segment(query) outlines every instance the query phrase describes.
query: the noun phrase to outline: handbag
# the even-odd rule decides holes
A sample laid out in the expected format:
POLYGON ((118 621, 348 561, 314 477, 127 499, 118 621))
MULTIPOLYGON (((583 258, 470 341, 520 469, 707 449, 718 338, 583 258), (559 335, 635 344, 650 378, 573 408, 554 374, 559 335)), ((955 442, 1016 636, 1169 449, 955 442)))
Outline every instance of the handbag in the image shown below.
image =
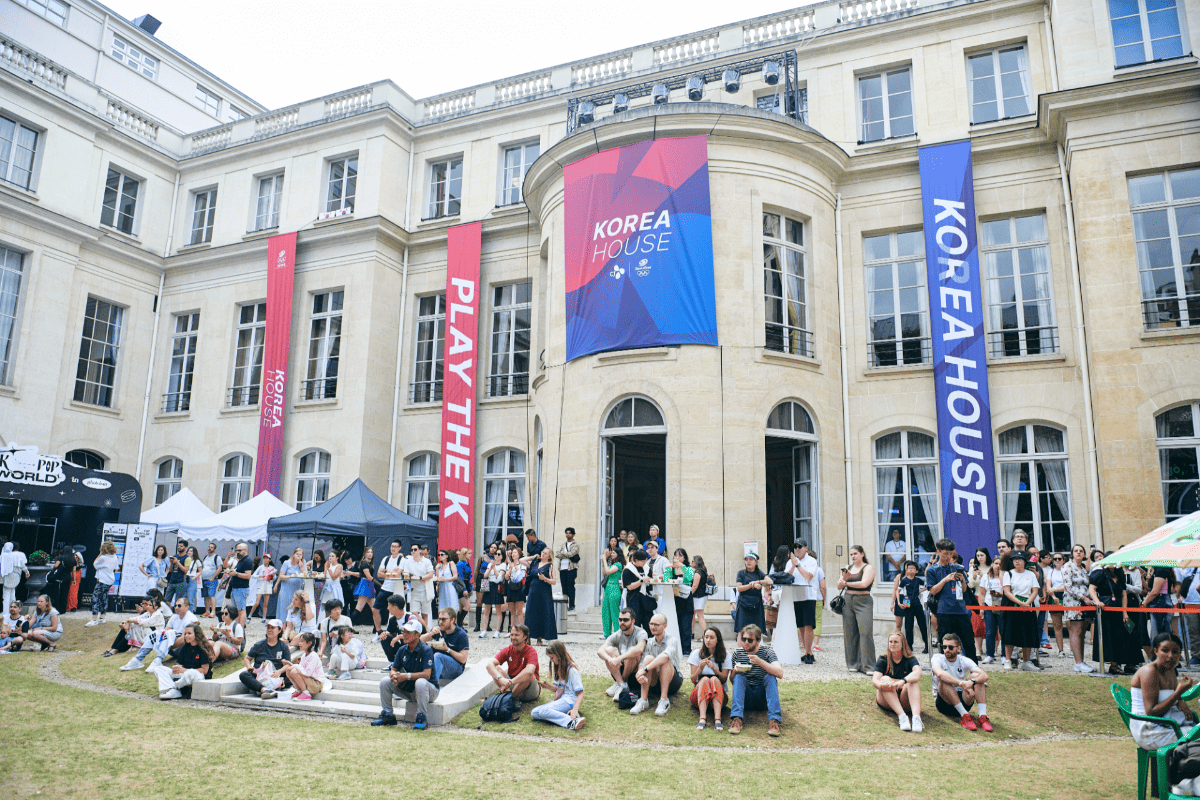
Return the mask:
POLYGON ((795 585, 795 577, 792 573, 788 573, 783 571, 779 571, 773 572, 769 576, 774 585, 795 585))
POLYGON ((461 595, 466 592, 466 588, 465 583, 461 578, 456 578, 453 582, 454 589, 457 595, 461 595))
POLYGON ((167 588, 168 584, 167 578, 164 576, 158 578, 155 584, 157 588, 161 590, 167 588))
POLYGON ((839 615, 843 614, 845 605, 844 592, 844 588, 839 594, 830 600, 829 607, 832 612, 839 615))

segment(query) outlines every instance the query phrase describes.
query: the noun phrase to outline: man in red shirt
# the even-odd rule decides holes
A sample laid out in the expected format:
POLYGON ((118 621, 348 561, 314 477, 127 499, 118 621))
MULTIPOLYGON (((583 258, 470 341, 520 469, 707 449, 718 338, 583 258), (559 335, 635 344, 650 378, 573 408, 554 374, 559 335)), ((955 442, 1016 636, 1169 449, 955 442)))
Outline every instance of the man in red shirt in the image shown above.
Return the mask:
POLYGON ((500 692, 510 692, 518 702, 536 702, 540 695, 538 655, 536 649, 528 644, 529 638, 529 629, 524 625, 512 625, 510 632, 510 644, 488 662, 486 668, 500 692), (502 664, 506 665, 506 672, 500 668, 502 664))

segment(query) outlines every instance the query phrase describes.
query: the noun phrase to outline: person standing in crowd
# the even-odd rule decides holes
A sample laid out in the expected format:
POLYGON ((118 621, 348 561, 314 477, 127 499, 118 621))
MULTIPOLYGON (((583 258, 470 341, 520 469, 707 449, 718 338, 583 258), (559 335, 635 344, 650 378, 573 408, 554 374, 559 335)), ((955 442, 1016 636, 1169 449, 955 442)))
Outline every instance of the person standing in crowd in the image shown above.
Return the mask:
POLYGON ((974 661, 961 654, 962 644, 957 634, 947 633, 942 638, 942 652, 934 655, 931 660, 933 694, 937 710, 945 716, 958 720, 967 731, 974 731, 981 728, 985 732, 992 732, 986 704, 986 687, 988 676, 974 661), (978 700, 978 718, 972 717, 969 711, 978 700))
POLYGON ((433 682, 440 687, 446 685, 462 674, 470 653, 469 638, 465 630, 457 624, 457 615, 452 607, 440 607, 438 613, 437 628, 421 636, 421 641, 429 644, 434 653, 433 682))
MULTIPOLYGON (((355 613, 360 614, 366 606, 371 605, 376 595, 374 576, 373 548, 368 546, 364 550, 363 554, 350 573, 351 577, 358 579, 353 591, 356 602, 355 613)), ((380 623, 377 613, 372 609, 375 636, 377 640, 380 632, 380 623)))
POLYGON ((184 561, 186 588, 186 596, 194 612, 202 612, 203 604, 201 575, 203 567, 202 559, 197 548, 190 545, 187 549, 187 556, 184 561))
POLYGON ((622 589, 621 584, 621 573, 624 567, 624 558, 619 548, 614 548, 610 545, 605 552, 602 573, 603 596, 601 601, 602 609, 603 638, 608 638, 617 627, 622 589))
POLYGON ((882 709, 896 713, 901 731, 919 733, 923 731, 923 723, 921 719, 921 702, 919 682, 923 671, 903 636, 896 631, 889 635, 885 655, 879 657, 875 664, 871 682, 876 690, 876 702, 882 709))
POLYGON ((239 541, 234 550, 234 556, 237 560, 233 566, 229 584, 230 597, 238 613, 238 623, 245 626, 249 585, 254 569, 253 562, 248 555, 248 547, 246 543, 239 541))
POLYGON ((284 667, 284 675, 295 688, 292 694, 292 699, 298 701, 308 701, 325 689, 327 681, 319 656, 316 651, 316 637, 310 632, 303 632, 294 637, 292 644, 300 650, 300 657, 284 667))
POLYGON ((212 666, 216 659, 211 644, 206 640, 198 622, 193 622, 186 627, 181 636, 182 645, 175 651, 176 666, 168 667, 157 661, 148 669, 158 681, 159 697, 162 700, 178 699, 184 696, 180 690, 210 676, 212 666))
POLYGON ((540 695, 538 655, 536 649, 529 644, 529 630, 522 624, 512 624, 510 630, 510 645, 505 647, 494 657, 488 661, 485 668, 500 692, 511 692, 514 700, 518 702, 536 702, 540 695), (501 665, 506 666, 503 671, 501 665))
POLYGON ((15 547, 12 541, 5 543, 0 554, 0 584, 3 588, 3 607, 8 608, 16 599, 16 592, 22 578, 29 578, 26 555, 15 547))
MULTIPOLYGON (((264 622, 267 617, 271 597, 274 593, 275 585, 275 578, 277 571, 270 553, 264 553, 261 562, 254 572, 252 577, 256 580, 255 597, 255 602, 249 613, 252 619, 254 612, 261 603, 264 622)), ((276 607, 277 615, 282 608, 285 614, 289 606, 280 606, 277 602, 276 607)))
MULTIPOLYGON (((372 605, 372 617, 374 630, 377 638, 382 626, 382 614, 387 612, 388 606, 388 598, 394 593, 401 591, 402 578, 406 568, 402 554, 402 542, 398 539, 393 539, 389 544, 389 554, 385 556, 378 566, 376 580, 382 580, 382 584, 375 596, 372 605)), ((414 544, 413 558, 416 558, 416 548, 414 544)))
POLYGON ((737 573, 735 581, 735 589, 737 593, 736 610, 734 624, 735 632, 739 632, 747 625, 754 624, 762 631, 765 627, 765 618, 762 593, 763 587, 769 587, 773 584, 758 566, 758 553, 750 552, 744 558, 745 568, 737 573))
MULTIPOLYGON (((486 577, 487 571, 495 557, 495 542, 487 545, 486 551, 481 553, 475 570, 476 583, 475 620, 474 633, 481 633, 481 625, 487 591, 490 589, 490 580, 486 577)), ((482 634, 479 638, 484 638, 482 634)))
POLYGON ((104 541, 100 547, 99 554, 93 563, 96 581, 92 594, 92 620, 84 625, 90 627, 105 623, 110 589, 115 580, 115 573, 119 565, 116 555, 116 547, 112 541, 104 541))
POLYGON ((622 691, 629 691, 629 686, 640 665, 648 636, 643 628, 637 625, 634 612, 626 607, 619 612, 617 630, 607 637, 597 654, 608 670, 614 682, 605 693, 616 701, 622 691))
MULTIPOLYGON (((1145 608, 1166 609, 1170 607, 1169 596, 1170 598, 1169 586, 1172 575, 1170 568, 1158 567, 1148 568, 1147 590, 1144 596, 1144 604, 1145 608)), ((1168 612, 1164 611, 1160 613, 1154 613, 1142 616, 1150 616, 1151 632, 1153 636, 1170 631, 1170 621, 1168 612)), ((1152 649, 1147 661, 1152 661, 1154 657, 1152 649)))
POLYGON ((529 628, 531 636, 537 639, 537 645, 542 646, 545 640, 553 640, 558 639, 553 600, 553 586, 557 584, 558 578, 552 562, 553 553, 548 547, 542 549, 536 557, 537 561, 530 565, 528 579, 531 585, 529 592, 526 613, 526 623, 529 628))
POLYGON ((457 569, 457 559, 456 552, 447 549, 438 551, 435 572, 435 583, 437 587, 438 605, 439 609, 448 608, 456 617, 459 610, 458 592, 455 587, 455 581, 459 580, 457 569))
POLYGON ((167 584, 164 595, 171 604, 178 597, 187 597, 187 563, 186 565, 188 543, 184 540, 178 540, 176 547, 176 554, 170 557, 167 573, 167 584))
POLYGON ((58 610, 53 607, 50 597, 44 594, 38 597, 35 608, 28 617, 29 629, 24 637, 25 641, 39 643, 43 650, 55 651, 57 641, 61 638, 63 631, 62 623, 58 610))
POLYGON ((727 695, 726 686, 733 668, 732 655, 727 652, 719 628, 708 628, 703 631, 699 648, 691 653, 688 662, 690 669, 690 678, 694 685, 690 698, 691 705, 699 711, 699 719, 696 729, 703 731, 706 726, 708 707, 712 706, 715 728, 718 732, 723 731, 722 711, 727 695))
MULTIPOLYGON (((1039 604, 1044 603, 1047 583, 1045 575, 1040 562, 1040 550, 1035 546, 1031 545, 1026 551, 1027 556, 1026 569, 1034 574, 1039 588, 1039 604)), ((1039 651, 1044 648, 1049 656, 1049 641, 1045 632, 1046 612, 1038 610, 1035 615, 1035 626, 1037 634, 1037 642, 1032 651, 1032 663, 1039 669, 1047 669, 1040 662, 1039 651)), ((1150 641, 1147 637, 1146 641, 1147 647, 1150 641)))
POLYGON ((253 693, 258 695, 263 699, 275 698, 278 683, 268 689, 262 682, 258 676, 265 664, 269 664, 272 671, 272 678, 277 681, 282 681, 285 665, 290 663, 291 655, 290 647, 281 638, 283 623, 277 619, 267 620, 265 638, 254 644, 245 655, 244 660, 245 670, 238 675, 240 682, 253 693))
MULTIPOLYGON (((1200 612, 1200 568, 1177 568, 1175 571, 1177 580, 1180 584, 1180 593, 1182 597, 1185 612, 1200 612)), ((1187 646, 1183 656, 1190 666, 1200 666, 1200 613, 1181 613, 1185 629, 1187 646)), ((1072 550, 1072 561, 1075 557, 1074 549, 1072 550)))
POLYGON ((201 561, 200 579, 201 587, 201 596, 204 602, 204 611, 201 617, 213 618, 215 613, 215 602, 219 581, 219 574, 223 565, 222 560, 217 553, 217 545, 211 541, 207 546, 207 552, 201 561))
MULTIPOLYGON (((1049 568, 1043 570, 1046 580, 1045 587, 1047 604, 1063 605, 1065 594, 1065 577, 1063 571, 1066 559, 1062 553, 1051 553, 1049 568)), ((1059 658, 1065 658, 1063 615, 1062 611, 1049 611, 1050 626, 1053 630, 1059 658)))
POLYGON ((655 612, 656 604, 650 593, 649 575, 647 570, 648 554, 643 550, 636 550, 631 560, 623 569, 621 581, 625 596, 625 606, 633 612, 637 623, 649 635, 649 617, 655 612))
MULTIPOLYGON (((979 582, 976 598, 979 605, 984 606, 985 646, 982 663, 987 664, 994 663, 1003 615, 1000 609, 1004 600, 1002 579, 1001 558, 998 556, 991 560, 979 582)), ((1004 654, 1002 649, 1000 656, 1004 660, 1004 654)))
POLYGON ((819 566, 815 558, 810 554, 808 541, 802 538, 793 543, 785 571, 794 576, 797 598, 793 604, 800 645, 806 654, 802 656, 802 663, 815 664, 813 649, 817 601, 821 594, 818 575, 819 566))
POLYGON ((903 565, 907 559, 907 548, 904 538, 904 528, 894 525, 889 531, 889 538, 884 547, 884 580, 890 580, 903 575, 904 569, 903 565))
POLYGON ((167 574, 168 570, 167 557, 167 547, 161 544, 156 546, 151 558, 139 565, 140 571, 149 579, 151 588, 157 588, 164 591, 167 587, 167 574))
MULTIPOLYGON (((991 562, 990 552, 985 548, 978 548, 968 567, 968 591, 967 599, 973 603, 977 600, 980 585, 984 579, 991 562)), ((982 658, 982 654, 986 652, 985 640, 986 636, 986 624, 981 611, 970 611, 970 617, 975 643, 975 650, 978 658, 982 658)))
POLYGON ((762 643, 762 632, 757 625, 749 624, 739 632, 739 644, 732 656, 733 667, 732 706, 730 714, 730 735, 739 735, 743 729, 744 710, 766 710, 768 714, 768 736, 780 737, 782 719, 778 683, 783 677, 783 669, 771 647, 762 643))
POLYGON ((335 629, 337 641, 330 654, 329 661, 330 670, 328 674, 329 679, 349 680, 353 677, 351 671, 364 669, 367 665, 367 659, 363 643, 354 637, 354 629, 348 626, 343 626, 335 629))
POLYGON ((563 643, 559 641, 553 641, 547 649, 547 657, 550 663, 552 682, 540 682, 541 687, 554 692, 554 699, 547 703, 535 707, 531 712, 532 720, 548 722, 572 730, 582 730, 587 718, 579 714, 584 696, 584 688, 580 672, 569 655, 563 643))
POLYGON ((516 625, 524 625, 526 593, 526 583, 527 571, 520 554, 520 549, 515 546, 510 546, 507 551, 507 561, 505 566, 506 576, 506 585, 505 594, 507 601, 509 617, 509 632, 516 625))
MULTIPOLYGON (((321 565, 324 578, 320 592, 316 595, 319 599, 320 606, 324 608, 328 603, 336 601, 340 608, 344 608, 346 602, 342 584, 344 569, 341 563, 340 556, 337 550, 332 550, 329 559, 321 565)), ((317 550, 314 554, 313 568, 317 567, 317 550)), ((314 593, 317 593, 316 582, 314 583, 314 593)))
POLYGON ((920 600, 920 596, 923 580, 917 575, 918 567, 915 561, 904 561, 902 572, 898 574, 894 582, 892 598, 896 632, 903 631, 911 649, 913 645, 914 621, 919 627, 924 644, 924 653, 929 654, 929 636, 924 613, 920 600))
POLYGON ((282 563, 278 570, 276 581, 276 586, 278 593, 276 609, 290 609, 292 605, 292 599, 295 593, 304 588, 304 576, 307 572, 303 549, 297 546, 292 552, 290 558, 282 563))
POLYGON ((579 546, 575 541, 575 528, 567 527, 564 532, 565 542, 555 552, 555 558, 559 560, 559 577, 562 587, 562 594, 568 599, 568 611, 575 611, 575 584, 578 564, 581 559, 579 546))
POLYGON ((457 624, 464 627, 471 611, 471 596, 473 589, 473 582, 474 576, 471 564, 471 550, 467 548, 462 548, 457 551, 458 558, 457 567, 459 578, 462 584, 463 588, 459 590, 457 624))
POLYGON ((875 569, 869 562, 861 545, 855 544, 849 548, 850 566, 842 568, 837 585, 838 590, 845 590, 845 605, 843 616, 846 665, 849 672, 861 672, 866 674, 875 658, 875 648, 873 634, 873 606, 870 591, 875 579, 875 569))
POLYGON ((631 715, 637 715, 649 708, 649 697, 652 689, 656 688, 660 698, 655 713, 659 718, 669 711, 671 703, 669 698, 677 693, 682 684, 681 666, 683 659, 677 638, 667 632, 668 621, 665 615, 656 613, 650 619, 651 636, 646 641, 641 663, 635 677, 640 686, 641 697, 630 711, 631 715))
POLYGON ((231 608, 223 607, 220 612, 221 618, 218 625, 211 629, 211 638, 213 653, 213 663, 234 658, 241 654, 245 640, 245 632, 243 626, 237 623, 235 614, 231 608))
POLYGON ((680 643, 684 657, 690 656, 692 649, 692 625, 694 608, 692 598, 698 586, 699 577, 692 569, 687 551, 681 547, 674 550, 672 563, 664 572, 664 580, 672 582, 681 580, 681 583, 671 585, 679 633, 680 643))
POLYGON ((647 569, 649 576, 653 579, 650 594, 654 601, 656 611, 658 601, 663 595, 664 590, 661 585, 666 569, 671 565, 658 547, 658 538, 648 538, 645 544, 647 555, 647 569))
POLYGON ((1102 665, 1108 662, 1110 675, 1135 674, 1137 670, 1134 665, 1141 659, 1137 642, 1130 633, 1131 624, 1126 593, 1126 575, 1120 567, 1106 565, 1092 572, 1089 578, 1089 593, 1091 602, 1099 610, 1101 627, 1100 636, 1093 638, 1093 659, 1102 665), (1098 639, 1103 641, 1103 652, 1101 653, 1098 639), (1125 665, 1124 672, 1120 667, 1121 663, 1125 665))
POLYGON ((486 618, 480 631, 480 639, 485 638, 491 627, 493 616, 496 623, 496 629, 493 633, 493 638, 498 638, 500 634, 505 610, 505 595, 507 568, 504 551, 494 542, 489 548, 486 568, 481 564, 484 588, 483 603, 486 608, 486 618))
POLYGON ((656 524, 652 524, 649 529, 648 533, 648 537, 656 543, 658 553, 662 554, 667 552, 665 539, 661 534, 660 527, 656 524))
MULTIPOLYGON (((1062 568, 1064 590, 1062 602, 1064 606, 1075 607, 1090 605, 1088 571, 1086 563, 1086 550, 1082 545, 1076 544, 1072 548, 1069 560, 1062 568)), ((1082 673, 1095 672, 1094 668, 1084 660, 1084 611, 1069 610, 1064 613, 1073 655, 1075 662, 1074 671, 1082 673)), ((1197 651, 1200 654, 1200 641, 1196 641, 1197 651)), ((1184 615, 1190 620, 1191 615, 1184 615)), ((1200 604, 1200 596, 1196 599, 1200 604)), ((1200 623, 1197 631, 1200 633, 1200 623)))
POLYGON ((968 574, 963 566, 954 562, 955 546, 952 540, 944 538, 936 543, 937 560, 926 568, 926 585, 931 595, 937 598, 938 635, 941 639, 948 633, 955 633, 963 644, 965 656, 973 661, 976 657, 974 638, 970 614, 966 606, 966 597, 970 594, 968 586, 968 574))
POLYGON ((692 557, 692 567, 694 572, 698 577, 696 590, 693 594, 693 630, 704 631, 707 627, 705 616, 707 601, 714 588, 709 583, 709 574, 704 561, 700 554, 692 557))
MULTIPOLYGON (((1025 551, 1014 549, 1008 557, 1013 569, 1004 573, 1002 583, 1006 608, 1035 608, 1039 603, 1040 587, 1036 574, 1026 569, 1027 555, 1025 551)), ((1014 655, 1020 649, 1021 661, 1020 669, 1024 671, 1037 671, 1037 667, 1030 663, 1030 652, 1038 647, 1039 634, 1037 630, 1036 613, 1032 611, 1009 611, 1003 612, 1012 615, 1007 624, 1008 636, 1007 645, 1012 647, 1014 655)))
MULTIPOLYGON (((312 557, 306 564, 308 575, 312 582, 312 591, 314 599, 318 601, 318 608, 322 607, 327 566, 324 552, 319 549, 314 549, 312 557)), ((336 563, 337 550, 331 550, 331 559, 336 563)))
POLYGON ((417 555, 409 566, 411 588, 409 610, 413 613, 419 615, 424 629, 430 628, 433 613, 432 606, 434 595, 434 583, 435 573, 434 566, 428 557, 429 549, 428 544, 422 544, 417 555))

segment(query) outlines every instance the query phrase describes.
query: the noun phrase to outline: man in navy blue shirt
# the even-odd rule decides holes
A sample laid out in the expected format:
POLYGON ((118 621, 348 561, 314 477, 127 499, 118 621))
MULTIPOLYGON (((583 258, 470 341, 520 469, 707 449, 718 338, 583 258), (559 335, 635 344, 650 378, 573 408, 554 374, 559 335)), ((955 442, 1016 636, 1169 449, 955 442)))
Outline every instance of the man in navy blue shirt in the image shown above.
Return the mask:
POLYGON ((953 541, 943 538, 936 543, 937 560, 930 564, 926 573, 926 584, 931 595, 937 599, 937 624, 939 638, 951 633, 956 634, 962 642, 963 654, 974 662, 976 658, 974 636, 971 626, 970 612, 966 608, 969 593, 966 570, 963 566, 954 562, 955 545, 953 541))
MULTIPOLYGON (((538 539, 535 529, 526 529, 525 534, 527 538, 526 551, 528 556, 534 557, 533 563, 536 567, 538 557, 542 550, 546 548, 546 543, 538 539)), ((525 587, 525 595, 527 599, 533 584, 533 580, 527 580, 525 587)))
POLYGON ((421 636, 421 641, 429 644, 434 653, 434 681, 439 687, 447 684, 462 674, 469 655, 469 639, 465 630, 457 624, 454 610, 449 608, 440 608, 438 614, 438 626, 432 631, 421 636))
POLYGON ((429 646, 421 641, 421 624, 411 619, 400 628, 403 644, 396 653, 388 676, 380 681, 381 712, 379 717, 372 721, 373 726, 393 726, 397 722, 393 709, 393 698, 399 696, 407 702, 415 702, 417 707, 414 725, 415 730, 426 730, 428 705, 438 697, 439 691, 432 679, 434 667, 434 653, 429 646))

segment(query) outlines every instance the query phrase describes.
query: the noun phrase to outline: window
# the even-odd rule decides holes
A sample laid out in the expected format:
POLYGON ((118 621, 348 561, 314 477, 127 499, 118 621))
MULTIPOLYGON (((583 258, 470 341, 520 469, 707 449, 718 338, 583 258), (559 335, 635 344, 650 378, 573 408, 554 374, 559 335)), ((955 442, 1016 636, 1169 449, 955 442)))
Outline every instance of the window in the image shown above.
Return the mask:
POLYGON ((229 407, 258 405, 265 338, 266 302, 241 306, 238 312, 237 340, 234 369, 229 401, 229 407))
POLYGON ((250 499, 252 491, 253 469, 253 459, 248 455, 239 453, 230 456, 223 460, 220 505, 219 512, 224 512, 241 504, 250 499))
POLYGON ((0 385, 10 385, 12 376, 12 362, 16 354, 17 320, 17 310, 20 297, 20 288, 23 271, 23 253, 0 245, 0 385))
POLYGON ((426 403, 440 401, 442 396, 444 357, 446 297, 445 293, 419 298, 414 360, 414 373, 410 400, 414 403, 426 403))
POLYGON ((896 577, 904 560, 915 560, 922 572, 935 553, 935 543, 940 539, 939 506, 940 498, 937 481, 938 464, 933 435, 906 429, 876 438, 874 450, 877 521, 883 579, 889 582, 896 577))
POLYGON ((786 401, 776 406, 768 416, 765 435, 770 439, 790 440, 791 451, 792 534, 793 540, 804 539, 810 543, 812 552, 821 553, 816 536, 816 449, 817 441, 811 416, 803 406, 793 401, 786 401))
POLYGON ((340 338, 344 292, 339 290, 313 295, 307 375, 303 388, 303 399, 308 400, 336 398, 340 350, 340 338))
POLYGON ((788 113, 804 124, 808 124, 808 112, 807 87, 801 87, 796 90, 799 97, 800 112, 797 116, 794 112, 795 102, 786 92, 783 86, 778 86, 774 91, 759 95, 755 99, 756 109, 773 113, 785 114, 783 100, 786 96, 788 113))
POLYGON ((457 216, 460 212, 462 181, 462 158, 456 158, 431 164, 430 193, 428 219, 452 216, 457 216))
POLYGON ((138 48, 130 44, 118 36, 113 36, 111 53, 112 57, 134 70, 153 80, 156 78, 158 63, 156 59, 144 53, 138 48))
POLYGON ((524 452, 514 449, 500 450, 486 457, 485 468, 484 545, 503 540, 511 533, 521 538, 524 527, 524 502, 526 461, 524 452))
POLYGON ((104 456, 95 452, 83 449, 76 449, 66 453, 63 459, 67 462, 86 469, 101 470, 105 468, 106 460, 104 456))
POLYGON ((1108 0, 1115 55, 1115 63, 1117 68, 1149 62, 1179 57, 1185 54, 1176 0, 1108 0))
POLYGON ((427 452, 413 456, 408 462, 407 475, 407 490, 406 513, 418 519, 434 522, 439 521, 439 465, 440 457, 438 453, 427 452))
POLYGON ((968 55, 968 88, 972 124, 976 124, 1028 115, 1032 113, 1030 80, 1025 45, 1014 46, 968 55))
POLYGON ((90 296, 87 300, 73 399, 77 402, 106 407, 112 407, 114 400, 114 389, 122 331, 123 308, 90 296))
POLYGON ((987 285, 989 314, 988 349, 992 358, 1021 356, 1057 352, 1059 348, 1053 310, 1048 243, 1044 214, 1035 214, 985 222, 982 226, 982 252, 987 285))
POLYGON ((213 230, 217 192, 216 188, 195 192, 194 210, 191 235, 189 243, 193 245, 211 242, 213 230))
POLYGON ((859 81, 861 112, 861 128, 860 143, 913 135, 915 131, 912 108, 911 89, 911 70, 906 67, 898 70, 860 77, 859 81))
POLYGON ((34 130, 7 118, 0 116, 0 179, 26 189, 30 188, 38 138, 38 133, 34 130))
POLYGON ((1129 178, 1129 188, 1142 297, 1143 320, 1146 330, 1194 327, 1200 325, 1200 167, 1129 178))
POLYGON ((618 402, 610 411, 605 420, 604 431, 616 431, 629 428, 665 427, 665 423, 660 409, 650 400, 639 397, 629 397, 618 402))
POLYGON ((272 229, 278 227, 280 213, 283 181, 284 175, 280 174, 264 177, 259 179, 254 230, 259 231, 272 229))
POLYGON ((130 235, 134 235, 135 219, 139 187, 139 181, 128 176, 110 167, 106 181, 103 202, 101 224, 111 227, 130 235))
POLYGON ((352 213, 354 209, 358 160, 357 156, 351 156, 330 162, 325 213, 341 211, 352 213))
POLYGON ((529 358, 531 317, 531 282, 525 282, 494 287, 491 361, 488 396, 493 397, 527 394, 528 390, 529 358))
POLYGON ((159 463, 154 484, 155 488, 155 507, 162 505, 168 499, 181 490, 182 484, 183 462, 177 458, 168 458, 159 463))
POLYGON ((503 206, 522 202, 522 183, 525 175, 540 153, 540 145, 537 141, 525 144, 509 147, 504 150, 504 158, 499 205, 503 206))
POLYGON ((163 412, 170 413, 190 410, 190 403, 198 333, 199 313, 176 315, 168 383, 168 390, 164 397, 163 412))
POLYGON ((235 106, 229 104, 226 111, 225 120, 228 122, 236 122, 246 118, 248 114, 235 106))
POLYGON ((1038 546, 1041 551, 1069 552, 1073 544, 1065 437, 1062 431, 1045 425, 1029 423, 999 433, 1000 501, 1004 537, 1011 540, 1013 531, 1019 528, 1029 534, 1030 542, 1038 546))
POLYGON ((214 117, 218 117, 221 100, 220 97, 197 84, 195 92, 195 97, 194 102, 198 107, 214 117))
POLYGON ((1167 522, 1200 510, 1200 473, 1197 468, 1200 461, 1200 426, 1196 425, 1200 417, 1200 403, 1192 402, 1163 412, 1156 416, 1156 427, 1164 516, 1167 522))
POLYGON ((331 458, 329 453, 322 450, 313 450, 302 455, 299 461, 296 496, 296 509, 301 511, 323 502, 328 499, 331 458))
POLYGON ((927 363, 930 357, 931 346, 927 308, 926 276, 922 231, 916 230, 864 238, 864 257, 869 325, 869 365, 877 367, 927 363))
POLYGON ((763 213, 763 242, 766 349, 807 356, 812 356, 812 339, 807 318, 805 256, 803 223, 774 213, 763 213))
POLYGON ((69 6, 60 0, 17 0, 18 3, 56 23, 61 26, 65 27, 69 6))

